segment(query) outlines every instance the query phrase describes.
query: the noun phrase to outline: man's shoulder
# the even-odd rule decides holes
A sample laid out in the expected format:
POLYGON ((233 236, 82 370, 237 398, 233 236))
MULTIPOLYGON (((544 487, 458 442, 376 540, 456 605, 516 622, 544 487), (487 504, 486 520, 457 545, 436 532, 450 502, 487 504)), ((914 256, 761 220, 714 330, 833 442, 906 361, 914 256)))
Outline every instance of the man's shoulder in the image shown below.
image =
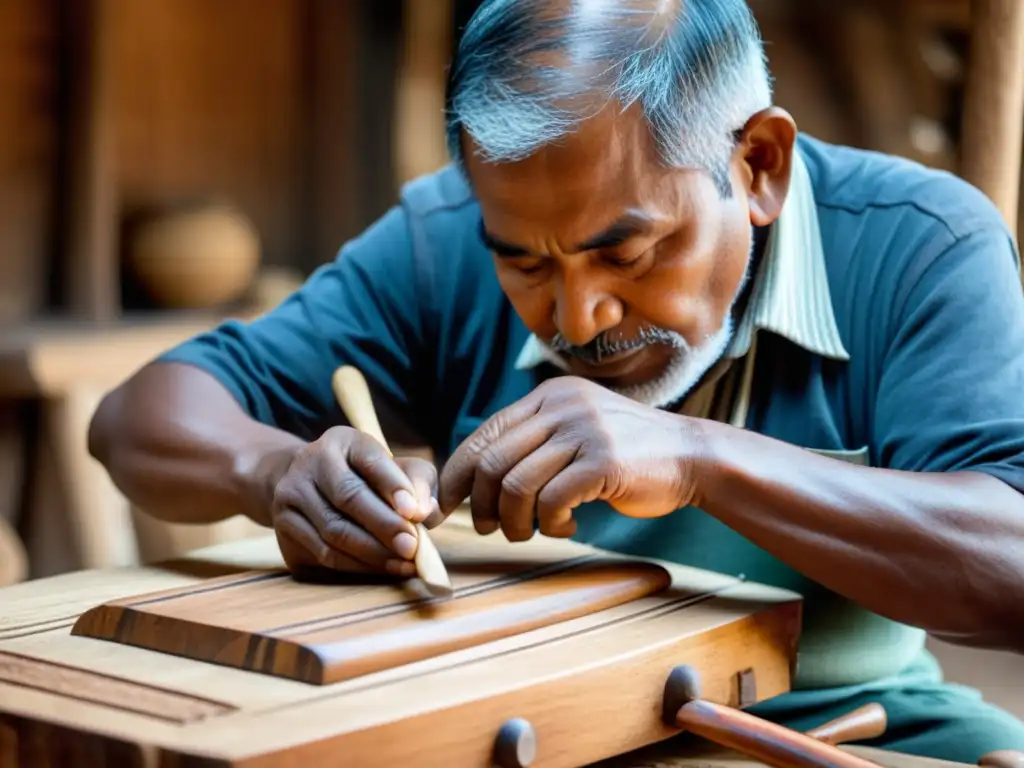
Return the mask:
POLYGON ((997 209, 981 191, 956 175, 898 156, 826 142, 801 134, 798 145, 812 181, 816 203, 825 228, 851 222, 855 219, 870 219, 874 227, 887 221, 898 222, 903 229, 944 231, 954 241, 980 230, 1004 227, 1003 221, 997 209))
POLYGON ((404 215, 410 233, 415 260, 421 270, 435 273, 435 282, 439 272, 452 280, 460 269, 472 272, 475 279, 482 279, 480 272, 490 266, 490 255, 480 236, 480 207, 476 198, 461 172, 454 166, 449 164, 431 173, 423 175, 404 184, 400 192, 399 205, 404 215))
POLYGON ((463 212, 469 215, 476 215, 477 201, 463 175, 453 164, 448 164, 435 171, 418 177, 407 182, 402 187, 400 193, 401 203, 412 216, 424 217, 441 212, 463 212))
POLYGON ((1002 279, 1014 263, 1016 254, 1009 231, 999 211, 981 191, 955 175, 896 156, 830 144, 801 135, 799 147, 813 186, 819 230, 833 303, 841 329, 848 334, 866 323, 896 322, 911 290, 921 285, 923 276, 946 272, 958 263, 970 261, 978 280, 1002 279))
POLYGON ((451 322, 463 322, 466 316, 501 312, 507 303, 496 277, 490 252, 485 245, 480 232, 481 217, 479 203, 461 172, 450 164, 408 182, 401 189, 399 206, 403 212, 410 238, 413 262, 429 309, 451 322))

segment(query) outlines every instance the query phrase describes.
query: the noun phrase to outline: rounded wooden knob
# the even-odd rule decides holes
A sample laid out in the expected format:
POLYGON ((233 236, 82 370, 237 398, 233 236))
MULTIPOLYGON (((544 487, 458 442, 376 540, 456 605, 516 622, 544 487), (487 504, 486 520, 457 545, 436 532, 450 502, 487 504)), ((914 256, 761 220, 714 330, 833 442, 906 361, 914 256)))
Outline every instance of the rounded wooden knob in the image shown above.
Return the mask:
POLYGON ((983 755, 977 764, 986 768, 1024 768, 1024 752, 1009 750, 998 750, 983 755))
POLYGON ((701 682, 699 672, 689 665, 679 665, 672 669, 666 681, 663 693, 662 714, 664 722, 675 727, 677 714, 681 707, 690 702, 701 698, 701 682))
POLYGON ((533 727, 527 720, 520 718, 514 718, 505 722, 500 729, 495 741, 494 758, 495 764, 500 768, 529 768, 532 764, 536 757, 537 744, 536 735, 533 727))

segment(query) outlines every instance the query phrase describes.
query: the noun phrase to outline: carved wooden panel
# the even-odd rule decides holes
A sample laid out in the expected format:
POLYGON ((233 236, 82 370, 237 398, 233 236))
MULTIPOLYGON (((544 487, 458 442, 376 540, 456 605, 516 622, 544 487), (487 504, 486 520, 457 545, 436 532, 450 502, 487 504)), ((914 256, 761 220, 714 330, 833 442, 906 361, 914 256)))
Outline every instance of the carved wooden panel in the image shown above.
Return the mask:
POLYGON ((405 598, 395 586, 341 586, 298 583, 285 572, 255 572, 219 579, 192 587, 109 603, 86 612, 76 624, 73 633, 321 685, 333 683, 434 657, 578 618, 657 593, 669 587, 670 575, 657 565, 581 557, 531 568, 529 562, 514 564, 498 573, 481 563, 448 564, 454 578, 455 594, 449 599, 405 598))

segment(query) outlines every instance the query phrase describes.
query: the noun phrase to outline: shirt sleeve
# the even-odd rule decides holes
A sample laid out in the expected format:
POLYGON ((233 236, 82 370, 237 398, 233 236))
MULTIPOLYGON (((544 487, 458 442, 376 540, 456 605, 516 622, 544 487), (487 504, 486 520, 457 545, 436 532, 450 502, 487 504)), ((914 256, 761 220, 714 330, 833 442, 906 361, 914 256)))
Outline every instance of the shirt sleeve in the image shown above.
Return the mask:
POLYGON ((1024 293, 1020 282, 1017 252, 1006 230, 994 224, 959 238, 924 267, 905 275, 903 297, 884 354, 873 423, 880 466, 896 469, 931 472, 973 470, 989 473, 1024 493, 1024 293))
POLYGON ((407 212, 396 206, 355 240, 345 244, 334 261, 317 269, 300 289, 273 310, 250 322, 229 321, 167 352, 157 360, 193 365, 211 374, 230 391, 251 418, 313 440, 331 426, 343 422, 331 389, 331 376, 338 365, 353 364, 365 374, 372 391, 416 429, 418 389, 413 378, 428 376, 425 334, 420 309, 420 293, 407 212))

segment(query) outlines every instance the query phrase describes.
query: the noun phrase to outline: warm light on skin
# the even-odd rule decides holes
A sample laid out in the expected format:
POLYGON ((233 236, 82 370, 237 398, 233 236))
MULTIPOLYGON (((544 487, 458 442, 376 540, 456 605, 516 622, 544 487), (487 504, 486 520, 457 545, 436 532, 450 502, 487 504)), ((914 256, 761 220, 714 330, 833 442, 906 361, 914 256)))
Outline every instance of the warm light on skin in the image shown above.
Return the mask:
MULTIPOLYGON (((641 115, 636 108, 625 112, 609 107, 584 123, 574 135, 517 163, 492 164, 477 158, 471 137, 465 140, 467 169, 481 207, 485 240, 492 248, 499 282, 526 326, 541 339, 549 340, 557 333, 579 347, 606 332, 623 339, 635 339, 642 327, 653 326, 677 332, 695 347, 720 328, 746 273, 751 248, 752 226, 765 226, 777 219, 786 195, 796 128, 789 114, 774 108, 756 114, 745 126, 729 167, 734 194, 723 200, 707 172, 666 168, 660 163, 641 115)), ((666 366, 672 350, 653 345, 633 356, 626 366, 597 369, 577 360, 570 360, 571 372, 624 387, 652 379, 666 366)))

